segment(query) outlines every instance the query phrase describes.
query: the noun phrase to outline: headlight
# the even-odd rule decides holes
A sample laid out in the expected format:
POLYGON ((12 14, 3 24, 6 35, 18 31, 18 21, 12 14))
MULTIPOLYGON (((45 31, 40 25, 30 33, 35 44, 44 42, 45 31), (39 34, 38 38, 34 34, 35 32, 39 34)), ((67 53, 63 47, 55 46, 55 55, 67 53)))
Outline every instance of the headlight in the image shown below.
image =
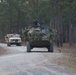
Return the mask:
POLYGON ((9 39, 9 43, 10 42, 13 40, 9 39))

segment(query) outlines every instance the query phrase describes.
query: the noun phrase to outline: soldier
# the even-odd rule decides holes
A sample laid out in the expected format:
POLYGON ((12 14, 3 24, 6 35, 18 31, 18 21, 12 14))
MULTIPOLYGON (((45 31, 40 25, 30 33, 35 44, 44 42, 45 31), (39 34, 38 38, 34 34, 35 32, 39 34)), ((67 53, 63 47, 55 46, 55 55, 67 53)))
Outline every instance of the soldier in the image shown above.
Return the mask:
POLYGON ((38 21, 36 20, 34 20, 32 28, 33 27, 36 27, 34 28, 39 27, 40 27, 40 25, 38 21))

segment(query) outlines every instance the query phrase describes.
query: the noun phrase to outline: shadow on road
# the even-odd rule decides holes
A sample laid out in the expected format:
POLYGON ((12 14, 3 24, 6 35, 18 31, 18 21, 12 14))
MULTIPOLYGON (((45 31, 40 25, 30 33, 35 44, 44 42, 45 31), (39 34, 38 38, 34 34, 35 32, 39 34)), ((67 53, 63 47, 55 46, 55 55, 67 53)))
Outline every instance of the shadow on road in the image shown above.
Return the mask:
POLYGON ((54 52, 42 51, 32 51, 29 53, 52 53, 54 52))

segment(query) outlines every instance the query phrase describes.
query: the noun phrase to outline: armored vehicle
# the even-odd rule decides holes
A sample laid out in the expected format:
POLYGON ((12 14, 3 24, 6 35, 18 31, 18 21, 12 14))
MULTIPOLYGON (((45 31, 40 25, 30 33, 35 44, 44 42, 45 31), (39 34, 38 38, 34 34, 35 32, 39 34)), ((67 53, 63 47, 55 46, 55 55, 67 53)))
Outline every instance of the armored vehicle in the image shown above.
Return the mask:
POLYGON ((21 46, 21 42, 22 42, 19 34, 7 34, 5 37, 5 41, 7 44, 7 46, 12 46, 10 45, 14 44, 18 46, 21 46))
POLYGON ((31 27, 27 29, 26 28, 24 32, 25 38, 27 41, 27 52, 31 52, 31 48, 32 49, 35 47, 46 47, 48 50, 48 52, 53 52, 53 42, 55 35, 54 30, 52 29, 40 27, 39 25, 35 25, 31 27))

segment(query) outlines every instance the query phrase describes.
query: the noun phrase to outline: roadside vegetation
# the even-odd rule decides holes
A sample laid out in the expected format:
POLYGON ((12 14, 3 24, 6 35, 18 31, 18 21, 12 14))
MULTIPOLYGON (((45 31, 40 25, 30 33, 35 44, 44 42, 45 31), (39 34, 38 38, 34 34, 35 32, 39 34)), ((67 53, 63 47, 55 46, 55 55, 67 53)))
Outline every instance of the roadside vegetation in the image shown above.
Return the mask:
POLYGON ((68 70, 70 70, 76 72, 76 45, 75 44, 72 46, 67 45, 69 44, 64 44, 63 47, 55 47, 55 50, 56 48, 59 52, 63 53, 63 56, 62 57, 55 60, 53 61, 59 65, 65 66, 68 70))
POLYGON ((0 47, 0 56, 6 54, 7 50, 3 49, 5 48, 0 47))

